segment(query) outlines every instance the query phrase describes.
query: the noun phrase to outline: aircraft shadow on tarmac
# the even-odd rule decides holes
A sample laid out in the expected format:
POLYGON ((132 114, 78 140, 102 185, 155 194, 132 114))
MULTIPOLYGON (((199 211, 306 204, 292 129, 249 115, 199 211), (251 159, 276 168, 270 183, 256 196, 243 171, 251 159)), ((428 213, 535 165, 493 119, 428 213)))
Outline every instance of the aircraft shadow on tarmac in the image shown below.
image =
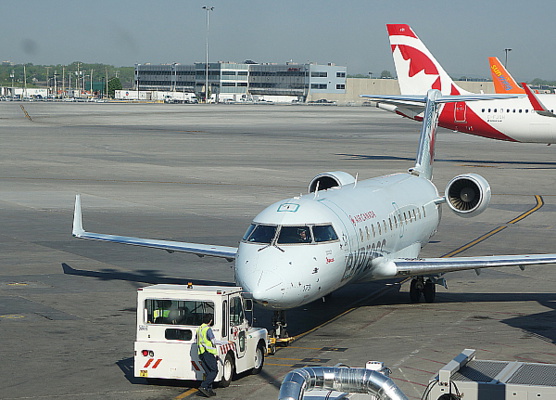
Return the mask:
MULTIPOLYGON (((556 169, 556 162, 514 161, 473 160, 469 159, 435 159, 436 164, 439 162, 454 163, 477 164, 494 165, 498 164, 515 166, 521 169, 556 169)), ((355 154, 339 153, 335 155, 358 160, 393 161, 402 161, 413 162, 416 160, 412 157, 402 157, 378 155, 365 155, 355 154)))
MULTIPOLYGON (((300 335, 322 325, 347 312, 358 307, 382 305, 402 305, 408 307, 419 307, 419 303, 415 305, 408 304, 408 294, 400 291, 401 286, 399 281, 392 280, 348 285, 326 297, 324 301, 316 301, 302 307, 288 310, 288 329, 290 336, 300 335)), ((527 334, 556 343, 556 293, 456 293, 448 292, 437 292, 436 305, 458 302, 473 303, 490 302, 494 303, 524 301, 535 301, 552 310, 541 313, 510 318, 500 321, 510 326, 521 330, 527 334)), ((190 282, 196 285, 234 286, 233 282, 190 279, 165 276, 158 271, 150 270, 142 270, 135 272, 125 272, 113 270, 93 271, 76 269, 65 263, 61 263, 65 274, 93 278, 106 281, 117 280, 146 284, 186 284, 190 282)), ((256 307, 254 325, 261 326, 271 329, 272 311, 260 307, 256 307)), ((479 314, 476 318, 489 318, 479 314)), ((125 369, 120 366, 125 373, 125 369)))
POLYGON ((234 286, 233 282, 206 280, 193 279, 169 277, 162 275, 160 271, 152 270, 139 270, 136 272, 124 272, 111 269, 105 269, 101 271, 92 271, 76 269, 66 263, 62 263, 62 268, 65 275, 74 275, 94 278, 105 281, 116 280, 148 284, 178 284, 185 285, 189 283, 197 285, 230 286, 234 286))

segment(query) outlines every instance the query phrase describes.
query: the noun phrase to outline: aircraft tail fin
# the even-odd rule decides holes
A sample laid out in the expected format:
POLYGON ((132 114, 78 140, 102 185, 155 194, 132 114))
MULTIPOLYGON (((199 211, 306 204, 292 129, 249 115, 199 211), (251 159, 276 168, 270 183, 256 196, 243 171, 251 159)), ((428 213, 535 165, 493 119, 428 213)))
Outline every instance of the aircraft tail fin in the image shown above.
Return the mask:
POLYGON ((415 174, 430 180, 432 179, 433 166, 435 151, 436 133, 441 103, 437 102, 442 96, 438 90, 432 90, 427 91, 425 108, 416 158, 415 166, 409 170, 410 173, 415 174))
POLYGON ((495 93, 504 93, 523 94, 526 92, 518 84, 511 75, 506 69, 497 57, 489 57, 489 64, 494 85, 495 89, 495 93))
POLYGON ((444 95, 455 95, 468 94, 471 92, 466 91, 454 83, 454 82, 423 43, 414 32, 408 24, 387 24, 387 27, 401 94, 404 95, 424 95, 429 89, 437 89, 444 95))
POLYGON ((528 86, 525 82, 522 82, 522 86, 535 112, 540 115, 547 117, 555 118, 556 114, 555 114, 544 105, 540 99, 528 86))
POLYGON ((82 236, 85 232, 83 228, 82 216, 81 205, 81 195, 77 193, 75 200, 74 213, 73 222, 72 235, 78 238, 82 236))

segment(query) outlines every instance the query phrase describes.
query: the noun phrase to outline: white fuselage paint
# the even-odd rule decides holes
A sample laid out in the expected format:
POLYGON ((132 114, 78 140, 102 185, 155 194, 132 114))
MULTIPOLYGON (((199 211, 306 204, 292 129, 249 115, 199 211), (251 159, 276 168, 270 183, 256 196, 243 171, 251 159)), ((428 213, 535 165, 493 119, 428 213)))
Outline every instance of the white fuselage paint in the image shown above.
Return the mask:
MULTIPOLYGON (((466 107, 471 110, 485 123, 494 129, 514 140, 519 142, 538 143, 556 143, 556 118, 547 117, 537 114, 533 109, 530 102, 527 98, 520 98, 516 99, 492 100, 483 101, 467 102, 466 107)), ((549 110, 556 110, 556 95, 537 95, 549 110)), ((471 114, 467 113, 467 119, 468 125, 462 124, 461 132, 468 133, 474 133, 474 130, 480 127, 473 127, 473 118, 471 114)))
POLYGON ((440 206, 434 202, 439 199, 438 191, 431 181, 408 173, 401 173, 362 181, 339 188, 335 188, 281 201, 270 206, 255 217, 253 224, 285 226, 332 224, 339 240, 321 243, 276 245, 260 244, 242 241, 238 249, 235 268, 236 282, 253 295, 254 300, 270 308, 283 310, 312 302, 351 282, 387 279, 396 276, 396 267, 389 260, 397 258, 417 258, 420 250, 434 234, 440 221, 440 206))

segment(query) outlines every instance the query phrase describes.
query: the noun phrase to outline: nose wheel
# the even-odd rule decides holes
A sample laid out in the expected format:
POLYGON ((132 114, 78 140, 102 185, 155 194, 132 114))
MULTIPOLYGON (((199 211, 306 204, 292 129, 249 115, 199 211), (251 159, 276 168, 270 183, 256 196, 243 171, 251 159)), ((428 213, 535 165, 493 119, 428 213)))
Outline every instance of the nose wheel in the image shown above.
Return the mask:
POLYGON ((273 329, 269 333, 269 354, 275 354, 277 346, 287 347, 295 338, 290 337, 287 331, 286 313, 283 309, 279 311, 274 311, 272 321, 273 329))

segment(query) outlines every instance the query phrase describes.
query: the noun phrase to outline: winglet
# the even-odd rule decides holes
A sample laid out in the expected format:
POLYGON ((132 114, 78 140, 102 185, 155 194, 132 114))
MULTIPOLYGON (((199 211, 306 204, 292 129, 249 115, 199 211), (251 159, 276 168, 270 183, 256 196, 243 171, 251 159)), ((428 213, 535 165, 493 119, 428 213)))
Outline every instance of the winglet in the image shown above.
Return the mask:
POLYGON ((511 75, 505 68, 497 57, 489 57, 489 64, 492 78, 496 93, 507 93, 524 94, 525 92, 517 83, 511 75))
POLYGON ((83 228, 82 216, 81 205, 81 198, 80 193, 76 195, 74 211, 73 224, 72 235, 77 238, 81 237, 85 232, 83 228))
POLYGON ((555 114, 546 108, 546 106, 542 103, 538 97, 528 86, 524 81, 521 84, 526 93, 533 108, 537 114, 548 117, 556 118, 555 114))

